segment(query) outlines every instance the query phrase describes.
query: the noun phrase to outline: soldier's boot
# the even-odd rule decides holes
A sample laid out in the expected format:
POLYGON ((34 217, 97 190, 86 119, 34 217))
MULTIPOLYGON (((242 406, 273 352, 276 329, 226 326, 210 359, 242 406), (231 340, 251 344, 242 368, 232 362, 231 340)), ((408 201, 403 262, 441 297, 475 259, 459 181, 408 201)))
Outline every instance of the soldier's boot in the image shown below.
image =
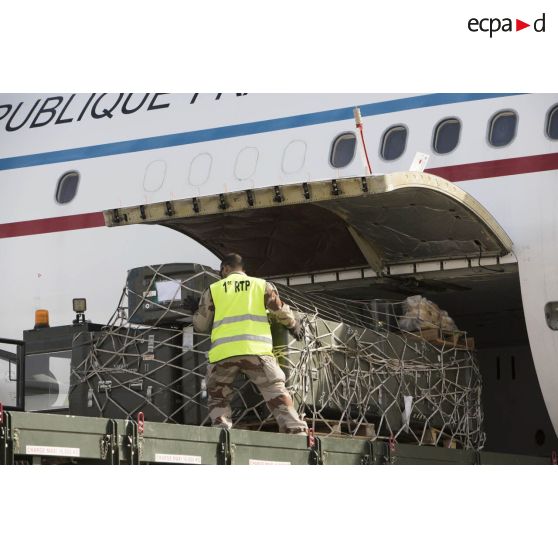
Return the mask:
POLYGON ((293 402, 291 397, 285 386, 285 376, 274 357, 266 356, 259 357, 263 369, 256 373, 252 370, 247 369, 243 370, 256 385, 260 391, 270 410, 274 416, 279 426, 279 431, 285 433, 307 433, 307 424, 300 419, 294 408, 293 402))
MULTIPOLYGON (((279 432, 294 434, 299 434, 306 435, 308 428, 306 423, 300 418, 296 412, 290 395, 283 384, 283 388, 284 392, 266 401, 267 405, 273 414, 279 426, 279 432)), ((280 386, 275 386, 276 390, 280 386)))

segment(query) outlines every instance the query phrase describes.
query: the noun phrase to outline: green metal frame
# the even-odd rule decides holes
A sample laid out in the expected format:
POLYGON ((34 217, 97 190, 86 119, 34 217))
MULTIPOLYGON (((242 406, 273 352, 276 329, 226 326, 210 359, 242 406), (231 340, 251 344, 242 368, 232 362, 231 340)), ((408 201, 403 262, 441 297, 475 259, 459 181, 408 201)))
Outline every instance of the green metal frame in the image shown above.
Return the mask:
POLYGON ((228 447, 227 432, 222 429, 184 425, 145 422, 142 428, 137 431, 138 463, 143 464, 169 463, 180 464, 202 464, 217 465, 226 464, 228 457, 228 447))
POLYGON ((122 420, 34 413, 0 411, 0 464, 14 464, 21 461, 40 463, 45 459, 55 463, 144 464, 166 463, 227 465, 234 464, 352 465, 487 464, 550 464, 551 460, 547 458, 404 444, 375 440, 293 435, 234 429, 229 431, 219 428, 145 422, 141 416, 136 420, 122 420))

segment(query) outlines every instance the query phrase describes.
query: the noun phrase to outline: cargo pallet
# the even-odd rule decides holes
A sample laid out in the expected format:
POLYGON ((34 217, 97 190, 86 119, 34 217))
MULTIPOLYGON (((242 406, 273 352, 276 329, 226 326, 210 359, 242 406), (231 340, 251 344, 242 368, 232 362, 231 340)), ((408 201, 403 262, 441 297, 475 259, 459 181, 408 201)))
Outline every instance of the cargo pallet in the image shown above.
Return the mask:
POLYGON ((475 349, 475 342, 474 338, 467 335, 467 332, 455 330, 445 330, 439 327, 432 327, 423 329, 413 332, 405 332, 405 337, 413 341, 422 340, 427 341, 436 346, 451 349, 451 348, 471 351, 475 349))
POLYGON ((140 412, 137 420, 111 419, 24 412, 0 411, 0 464, 199 464, 222 465, 240 464, 261 465, 372 465, 437 464, 550 464, 557 459, 437 447, 421 446, 376 440, 293 435, 235 429, 228 431, 217 428, 149 422, 145 422, 140 412))

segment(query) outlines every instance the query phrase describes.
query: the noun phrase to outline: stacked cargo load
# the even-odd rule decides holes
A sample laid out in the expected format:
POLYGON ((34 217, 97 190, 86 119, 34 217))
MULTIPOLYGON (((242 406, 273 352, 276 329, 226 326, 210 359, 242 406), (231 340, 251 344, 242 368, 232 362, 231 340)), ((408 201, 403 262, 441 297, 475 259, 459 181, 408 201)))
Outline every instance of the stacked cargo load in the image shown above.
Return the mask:
MULTIPOLYGON (((396 302, 381 300, 353 301, 325 295, 303 293, 293 288, 277 284, 281 299, 297 312, 304 326, 304 339, 296 342, 282 326, 272 323, 274 351, 283 370, 297 410, 314 430, 328 436, 362 436, 431 445, 480 449, 484 443, 481 402, 481 380, 469 337, 457 329, 447 314, 428 301, 418 299, 396 302)), ((146 420, 184 424, 208 425, 205 380, 209 336, 192 332, 191 320, 196 301, 207 286, 218 278, 214 271, 192 264, 173 264, 169 266, 153 266, 141 272, 134 270, 113 318, 101 332, 83 333, 74 343, 70 397, 71 413, 111 418, 134 417, 142 411, 146 420)), ((233 420, 235 428, 272 430, 275 423, 259 393, 245 377, 240 374, 234 385, 233 420)))
POLYGON ((346 434, 397 439, 414 443, 481 448, 484 442, 481 401, 481 377, 473 352, 468 346, 473 340, 464 334, 454 339, 441 338, 439 328, 436 338, 425 339, 421 328, 411 334, 401 327, 409 306, 409 302, 369 301, 359 302, 335 299, 324 295, 302 295, 291 288, 279 286, 281 298, 305 313, 300 315, 305 325, 306 336, 303 342, 297 342, 278 326, 272 328, 276 355, 288 379, 287 383, 300 410, 304 410, 313 427, 318 431, 324 428, 332 434, 346 434))

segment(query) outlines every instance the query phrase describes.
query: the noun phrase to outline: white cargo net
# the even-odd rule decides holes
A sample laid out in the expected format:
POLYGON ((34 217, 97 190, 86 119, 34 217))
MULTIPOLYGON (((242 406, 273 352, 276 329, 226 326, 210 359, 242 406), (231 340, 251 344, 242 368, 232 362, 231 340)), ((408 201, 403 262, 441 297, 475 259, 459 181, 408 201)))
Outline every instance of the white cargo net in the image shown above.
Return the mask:
MULTIPOLYGON (((283 326, 272 323, 275 355, 286 375, 287 385, 298 413, 317 434, 337 436, 365 436, 372 439, 387 439, 424 445, 482 449, 485 437, 482 427, 481 378, 472 347, 472 340, 463 332, 445 330, 428 321, 434 317, 421 318, 408 302, 344 300, 327 295, 308 294, 282 285, 276 285, 282 300, 298 313, 305 330, 304 341, 295 341, 283 326), (429 327, 413 332, 405 331, 425 324, 429 327)), ((151 284, 141 293, 133 293, 125 289, 116 311, 106 327, 96 334, 82 333, 74 340, 70 402, 72 412, 94 416, 135 417, 140 410, 148 421, 209 425, 205 384, 209 336, 192 332, 190 311, 176 308, 176 302, 154 303, 151 284), (162 310, 150 326, 140 326, 128 320, 145 303, 162 310), (184 323, 163 326, 170 314, 184 323), (130 297, 134 299, 135 309, 127 308, 130 297)), ((257 390, 242 374, 235 381, 232 403, 234 427, 262 430, 275 430, 275 421, 257 390)), ((200 297, 200 278, 213 282, 218 276, 204 269, 181 282, 182 291, 200 297)), ((153 281, 176 281, 153 267, 153 281)), ((441 324, 452 322, 445 313, 441 324)))

